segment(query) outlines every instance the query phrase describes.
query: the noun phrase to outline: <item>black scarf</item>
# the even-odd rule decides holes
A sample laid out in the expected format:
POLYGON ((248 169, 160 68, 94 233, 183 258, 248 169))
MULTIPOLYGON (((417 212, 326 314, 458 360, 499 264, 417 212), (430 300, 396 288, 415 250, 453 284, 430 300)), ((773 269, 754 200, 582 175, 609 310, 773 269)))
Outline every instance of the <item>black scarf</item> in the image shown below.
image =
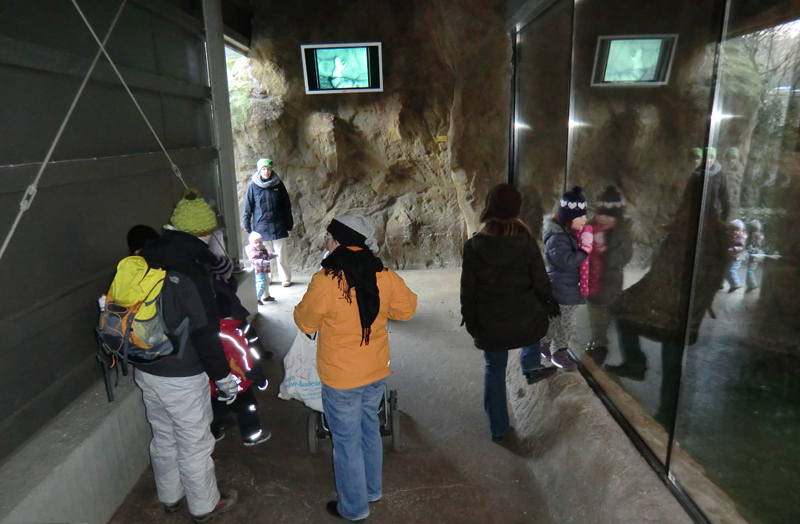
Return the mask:
POLYGON ((368 249, 354 251, 344 246, 340 246, 331 253, 321 262, 326 276, 333 275, 338 281, 339 287, 348 304, 352 303, 351 289, 356 288, 356 298, 362 330, 362 338, 361 345, 368 344, 371 331, 371 326, 377 317, 380 307, 380 298, 377 283, 377 273, 385 270, 382 261, 368 249))

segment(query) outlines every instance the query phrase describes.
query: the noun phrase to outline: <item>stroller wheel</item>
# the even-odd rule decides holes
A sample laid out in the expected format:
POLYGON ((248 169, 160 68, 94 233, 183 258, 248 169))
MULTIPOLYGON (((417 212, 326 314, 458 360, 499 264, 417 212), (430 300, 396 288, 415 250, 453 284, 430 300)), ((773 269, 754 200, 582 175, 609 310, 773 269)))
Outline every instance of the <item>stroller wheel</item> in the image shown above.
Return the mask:
POLYGON ((316 412, 311 412, 308 417, 307 429, 308 447, 311 454, 316 454, 318 450, 317 423, 318 415, 316 412))
POLYGON ((401 434, 400 413, 397 409, 397 395, 395 390, 391 390, 389 398, 389 403, 391 414, 391 424, 392 446, 395 451, 400 451, 401 443, 401 434))

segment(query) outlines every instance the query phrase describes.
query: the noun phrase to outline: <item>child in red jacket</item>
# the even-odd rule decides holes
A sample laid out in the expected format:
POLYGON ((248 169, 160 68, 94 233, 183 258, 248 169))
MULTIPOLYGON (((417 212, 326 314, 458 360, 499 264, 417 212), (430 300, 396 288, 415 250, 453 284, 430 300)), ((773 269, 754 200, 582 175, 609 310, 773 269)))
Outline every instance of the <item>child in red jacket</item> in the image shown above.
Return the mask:
MULTIPOLYGON (((245 446, 252 446, 267 441, 271 436, 271 431, 262 429, 256 399, 251 386, 255 384, 261 390, 266 389, 268 382, 258 361, 259 356, 257 351, 250 347, 250 340, 246 337, 249 327, 246 323, 247 310, 242 307, 235 293, 223 293, 217 292, 217 301, 222 316, 227 317, 220 320, 220 335, 226 357, 237 385, 237 395, 230 404, 216 398, 216 384, 211 380, 211 397, 213 416, 211 431, 217 441, 223 439, 227 420, 226 416, 232 410, 236 415, 241 435, 245 446)), ((231 276, 231 265, 227 258, 221 258, 211 267, 216 286, 227 282, 231 276)))

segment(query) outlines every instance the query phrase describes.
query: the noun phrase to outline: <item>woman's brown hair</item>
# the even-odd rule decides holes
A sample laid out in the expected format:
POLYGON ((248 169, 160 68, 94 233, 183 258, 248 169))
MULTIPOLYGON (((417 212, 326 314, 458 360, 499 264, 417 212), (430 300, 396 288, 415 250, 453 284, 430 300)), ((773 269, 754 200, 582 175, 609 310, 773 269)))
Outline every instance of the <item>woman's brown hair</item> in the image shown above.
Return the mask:
POLYGON ((529 239, 533 239, 533 234, 529 227, 518 217, 507 220, 503 220, 491 218, 483 222, 476 234, 480 234, 490 236, 525 236, 529 239))

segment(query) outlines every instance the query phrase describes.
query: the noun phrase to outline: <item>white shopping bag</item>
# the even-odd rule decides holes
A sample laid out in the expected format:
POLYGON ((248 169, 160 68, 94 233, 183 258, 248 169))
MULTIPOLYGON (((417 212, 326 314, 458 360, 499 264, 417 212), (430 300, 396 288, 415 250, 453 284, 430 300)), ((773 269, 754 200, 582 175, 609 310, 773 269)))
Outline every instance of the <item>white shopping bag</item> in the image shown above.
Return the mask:
POLYGON ((321 393, 321 382, 317 371, 316 350, 317 345, 316 340, 309 339, 307 335, 298 330, 296 337, 284 359, 285 377, 279 387, 279 398, 286 400, 295 399, 302 401, 310 408, 316 411, 323 412, 321 393))

